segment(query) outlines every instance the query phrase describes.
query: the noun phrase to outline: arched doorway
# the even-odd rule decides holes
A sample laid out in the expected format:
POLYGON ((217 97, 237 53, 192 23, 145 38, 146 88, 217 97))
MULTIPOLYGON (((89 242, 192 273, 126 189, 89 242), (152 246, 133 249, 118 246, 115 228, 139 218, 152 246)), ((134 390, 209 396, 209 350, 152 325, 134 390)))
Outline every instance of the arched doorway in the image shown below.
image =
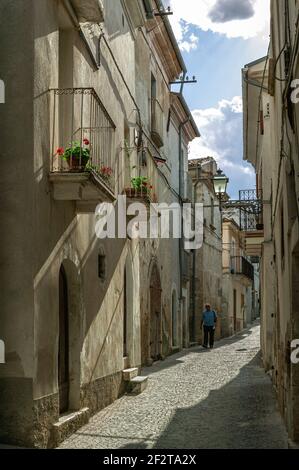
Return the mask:
POLYGON ((177 305, 177 295, 175 290, 173 290, 172 295, 172 346, 175 347, 178 345, 178 325, 177 316, 178 312, 177 305))
POLYGON ((123 312, 124 310, 123 319, 123 357, 126 358, 128 357, 128 307, 127 303, 128 299, 127 290, 127 273, 125 268, 124 277, 124 299, 123 312))
POLYGON ((161 359, 162 343, 162 319, 161 312, 162 304, 161 299, 162 293, 160 277, 158 269, 156 263, 152 270, 150 281, 150 356, 152 360, 157 360, 161 359))
MULTIPOLYGON (((299 269, 299 244, 297 248, 293 253, 292 260, 292 320, 291 318, 292 335, 291 340, 295 340, 299 338, 299 275, 298 277, 299 269)), ((298 441, 299 439, 299 369, 299 364, 290 364, 291 372, 291 398, 291 407, 292 405, 291 415, 292 439, 298 441)))
POLYGON ((69 408, 69 391, 70 387, 69 372, 69 330, 68 289, 66 273, 64 267, 61 266, 59 274, 59 340, 58 363, 58 374, 59 396, 59 408, 60 414, 66 412, 69 408))
POLYGON ((59 271, 59 306, 58 319, 59 323, 58 328, 57 375, 59 403, 59 408, 60 414, 70 411, 80 410, 81 357, 81 353, 83 341, 83 307, 82 292, 79 272, 77 266, 69 259, 64 259, 59 271))
POLYGON ((126 261, 124 272, 123 302, 123 348, 124 366, 129 367, 134 361, 134 349, 133 334, 134 329, 133 322, 134 290, 133 268, 132 263, 132 259, 130 254, 128 254, 126 261))

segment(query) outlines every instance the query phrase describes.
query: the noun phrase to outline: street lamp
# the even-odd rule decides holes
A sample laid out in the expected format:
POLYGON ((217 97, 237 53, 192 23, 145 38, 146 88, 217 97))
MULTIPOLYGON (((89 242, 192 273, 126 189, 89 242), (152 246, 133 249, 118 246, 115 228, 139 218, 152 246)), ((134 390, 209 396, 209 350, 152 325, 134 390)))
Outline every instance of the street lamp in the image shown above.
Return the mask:
POLYGON ((223 196, 225 196, 227 192, 227 186, 229 182, 229 178, 225 175, 221 169, 219 169, 213 179, 214 189, 220 203, 220 211, 222 208, 222 202, 223 196))

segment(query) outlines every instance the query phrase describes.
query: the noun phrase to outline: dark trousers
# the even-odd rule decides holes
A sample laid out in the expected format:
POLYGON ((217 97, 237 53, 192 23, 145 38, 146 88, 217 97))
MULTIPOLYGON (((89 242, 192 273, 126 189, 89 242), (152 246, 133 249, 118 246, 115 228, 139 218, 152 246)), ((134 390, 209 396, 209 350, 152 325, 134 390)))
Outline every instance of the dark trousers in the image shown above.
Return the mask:
POLYGON ((206 326, 204 326, 204 346, 208 347, 208 343, 210 347, 213 347, 214 345, 214 336, 215 332, 214 327, 206 326))

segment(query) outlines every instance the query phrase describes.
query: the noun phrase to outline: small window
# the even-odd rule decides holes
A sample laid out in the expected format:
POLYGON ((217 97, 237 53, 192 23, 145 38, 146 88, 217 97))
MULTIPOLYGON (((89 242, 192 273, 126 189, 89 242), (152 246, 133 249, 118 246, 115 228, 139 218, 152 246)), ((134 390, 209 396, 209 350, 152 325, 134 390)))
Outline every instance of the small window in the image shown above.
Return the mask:
POLYGON ((104 253, 100 253, 98 256, 98 272, 99 280, 100 278, 103 282, 106 278, 106 256, 104 253))
POLYGON ((263 110, 261 110, 260 113, 260 134, 263 135, 264 135, 264 117, 263 110))
POLYGON ((285 254, 285 232, 284 215, 284 211, 282 205, 281 208, 281 259, 282 263, 284 262, 285 254))
POLYGON ((214 200, 215 199, 211 198, 211 225, 214 226, 215 224, 215 205, 214 200))

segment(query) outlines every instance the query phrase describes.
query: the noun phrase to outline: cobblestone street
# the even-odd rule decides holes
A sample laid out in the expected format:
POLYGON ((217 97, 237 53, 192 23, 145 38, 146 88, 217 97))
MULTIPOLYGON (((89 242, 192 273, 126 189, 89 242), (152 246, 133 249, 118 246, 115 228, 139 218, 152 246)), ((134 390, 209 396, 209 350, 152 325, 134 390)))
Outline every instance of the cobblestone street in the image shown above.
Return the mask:
POLYGON ((269 379, 261 367, 259 340, 259 324, 235 337, 220 341, 212 351, 206 351, 199 347, 184 351, 143 370, 143 375, 149 375, 149 382, 147 390, 139 396, 125 396, 92 418, 87 426, 77 432, 64 442, 61 448, 135 449, 140 448, 200 449, 217 448, 288 448, 288 441, 284 426, 278 412, 274 393, 269 379))

